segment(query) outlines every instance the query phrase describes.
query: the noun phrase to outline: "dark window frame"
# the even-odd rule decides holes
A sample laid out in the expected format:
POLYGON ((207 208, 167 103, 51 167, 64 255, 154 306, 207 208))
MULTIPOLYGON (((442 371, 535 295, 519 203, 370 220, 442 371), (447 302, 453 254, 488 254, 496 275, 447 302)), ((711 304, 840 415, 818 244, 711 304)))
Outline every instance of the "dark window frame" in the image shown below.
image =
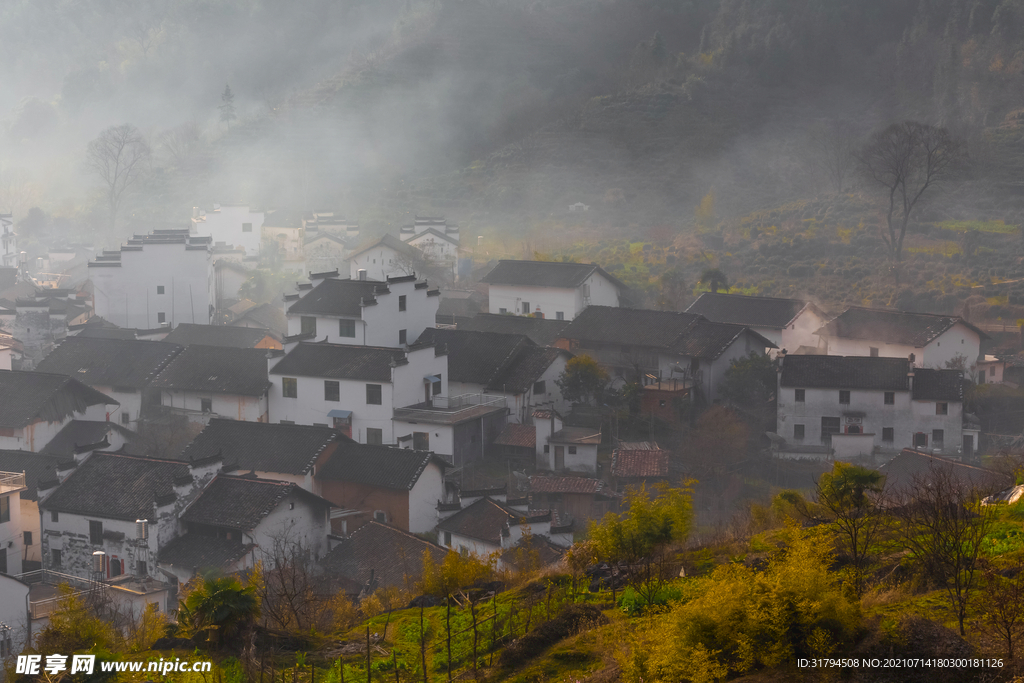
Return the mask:
POLYGON ((382 405, 382 398, 383 394, 382 389, 382 385, 378 384, 369 384, 364 385, 366 386, 366 405, 382 405))
POLYGON ((339 402, 340 400, 340 382, 335 380, 324 380, 324 401, 339 402))
POLYGON ((802 403, 806 402, 805 389, 795 389, 794 396, 794 401, 802 403))
POLYGON ((282 377, 282 396, 285 398, 297 398, 297 378, 286 377, 282 377))
POLYGON ((339 319, 339 337, 344 338, 356 338, 356 321, 353 319, 339 319), (351 334, 347 333, 351 330, 351 334))
POLYGON ((895 405, 895 391, 889 392, 884 392, 884 398, 883 396, 884 405, 895 405))
POLYGON ((89 536, 90 544, 95 545, 102 545, 103 541, 103 522, 99 520, 89 520, 89 536))

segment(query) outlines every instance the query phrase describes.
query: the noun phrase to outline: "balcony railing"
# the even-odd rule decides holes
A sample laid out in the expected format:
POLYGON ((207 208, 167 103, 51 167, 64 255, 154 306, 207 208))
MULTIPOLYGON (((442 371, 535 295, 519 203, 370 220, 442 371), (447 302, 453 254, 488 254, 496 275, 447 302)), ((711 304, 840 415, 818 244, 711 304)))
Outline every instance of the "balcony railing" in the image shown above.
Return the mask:
POLYGON ((67 585, 72 588, 72 595, 79 596, 92 595, 104 589, 104 584, 96 581, 45 569, 17 574, 13 577, 22 581, 30 586, 29 603, 29 608, 32 619, 38 619, 49 616, 56 610, 64 596, 54 589, 62 585, 67 585))
POLYGON ((434 396, 432 400, 432 405, 435 410, 442 410, 455 411, 467 408, 479 406, 504 405, 505 401, 504 396, 500 396, 481 394, 464 394, 454 397, 434 396))
POLYGON ((0 472, 0 492, 8 492, 21 489, 26 487, 26 479, 24 473, 0 472))
POLYGON ((504 396, 480 394, 464 394, 454 397, 434 396, 429 404, 423 403, 401 408, 395 408, 394 413, 395 419, 414 420, 421 419, 426 421, 435 420, 442 418, 444 422, 455 421, 467 417, 470 412, 479 408, 506 408, 506 400, 504 396))

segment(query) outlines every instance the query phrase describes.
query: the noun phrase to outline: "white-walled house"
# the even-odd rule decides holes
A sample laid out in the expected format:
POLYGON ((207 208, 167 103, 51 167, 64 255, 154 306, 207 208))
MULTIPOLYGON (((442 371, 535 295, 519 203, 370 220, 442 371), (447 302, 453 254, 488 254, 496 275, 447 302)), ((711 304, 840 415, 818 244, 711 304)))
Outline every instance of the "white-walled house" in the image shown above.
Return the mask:
POLYGON ((67 376, 37 372, 11 371, 0 371, 0 448, 40 452, 66 426, 73 420, 105 421, 118 406, 115 400, 67 376))
POLYGON ((265 261, 274 262, 283 269, 302 273, 306 272, 305 253, 305 230, 303 218, 298 212, 287 210, 270 210, 265 212, 262 233, 261 257, 265 261))
POLYGON ((0 630, 0 659, 6 660, 22 652, 29 643, 30 624, 26 605, 29 601, 30 585, 19 579, 0 573, 0 622, 8 628, 0 630))
POLYGON ((448 234, 432 227, 416 234, 402 237, 405 242, 419 250, 422 254, 422 258, 431 264, 442 267, 451 278, 455 278, 459 247, 458 233, 448 234))
POLYGON ((268 390, 270 386, 267 376, 267 349, 195 345, 188 346, 174 357, 150 382, 150 388, 160 392, 160 404, 167 412, 187 416, 190 422, 206 424, 211 419, 217 417, 254 422, 268 422, 268 390))
MULTIPOLYGON (((443 520, 437 525, 439 545, 458 552, 472 554, 482 559, 487 559, 495 554, 516 546, 526 534, 547 539, 559 545, 566 544, 566 533, 553 530, 551 511, 524 512, 484 496, 443 520)), ((571 528, 568 535, 571 540, 571 528)), ((497 566, 502 566, 500 559, 497 566)))
POLYGON ((439 301, 439 289, 430 289, 426 282, 416 280, 415 274, 376 282, 327 277, 319 280, 313 287, 300 291, 297 299, 289 303, 287 309, 288 335, 313 334, 315 338, 333 343, 386 347, 397 347, 411 344, 428 328, 434 327, 439 301))
POLYGON ((270 421, 332 426, 360 443, 395 444, 397 437, 393 420, 395 409, 429 400, 438 395, 447 395, 448 380, 447 357, 437 354, 433 346, 411 347, 407 349, 338 344, 300 342, 278 359, 270 359, 270 421))
POLYGON ((22 519, 21 493, 27 490, 25 472, 16 472, 0 471, 0 574, 9 574, 13 575, 22 573, 22 559, 24 555, 24 532, 26 520, 22 519))
POLYGON ((488 285, 490 313, 532 315, 559 320, 572 320, 590 305, 617 307, 623 305, 627 287, 595 264, 503 260, 481 280, 488 285))
POLYGON ((136 236, 116 251, 105 251, 87 264, 93 287, 94 313, 122 328, 152 329, 165 325, 172 327, 181 322, 209 324, 215 300, 213 267, 210 249, 211 238, 190 235, 188 230, 159 230, 145 236, 136 236))
POLYGON ((382 238, 353 252, 348 259, 351 280, 364 279, 384 281, 392 277, 402 277, 414 274, 424 259, 423 253, 390 234, 385 234, 382 238))
POLYGON ((15 542, 8 550, 8 556, 17 555, 20 559, 22 568, 15 572, 12 562, 8 561, 6 573, 12 574, 29 570, 28 566, 38 566, 41 561, 40 545, 41 541, 41 532, 39 508, 39 489, 50 489, 54 483, 65 477, 78 465, 73 458, 16 450, 0 450, 0 473, 0 481, 8 481, 6 485, 0 483, 0 495, 6 496, 14 493, 8 474, 15 474, 24 478, 24 487, 11 498, 10 505, 19 507, 20 521, 15 523, 14 512, 10 516, 0 515, 12 525, 0 531, 0 538, 15 542))
POLYGON ((533 418, 535 430, 536 468, 542 471, 557 472, 572 472, 593 475, 597 475, 597 451, 602 439, 601 430, 585 427, 565 427, 556 411, 548 410, 539 410, 533 412, 533 418))
POLYGON ((898 453, 902 448, 915 448, 948 455, 971 455, 977 445, 977 430, 964 428, 962 372, 915 367, 909 359, 869 357, 802 355, 781 355, 777 398, 778 438, 774 447, 780 457, 803 458, 849 459, 898 453))
POLYGON ((802 346, 814 347, 818 345, 817 331, 829 320, 815 304, 803 300, 718 293, 704 293, 687 308, 686 312, 703 316, 714 322, 737 324, 747 327, 773 342, 777 348, 794 352, 802 346))
POLYGON ((946 364, 962 358, 964 362, 963 370, 967 370, 979 360, 981 341, 989 337, 983 331, 959 317, 863 307, 851 307, 819 329, 816 333, 820 340, 818 346, 829 355, 842 356, 877 356, 895 358, 907 358, 913 353, 915 367, 945 368, 946 364))
POLYGON ((231 206, 214 204, 212 209, 205 210, 194 206, 191 221, 191 230, 194 234, 211 237, 214 243, 220 242, 242 248, 247 256, 259 256, 262 238, 262 230, 265 216, 263 211, 252 211, 248 206, 236 205, 231 206))
POLYGON ((146 405, 159 404, 159 393, 149 389, 149 383, 184 347, 171 343, 143 340, 105 339, 75 336, 65 339, 37 365, 36 371, 69 376, 116 400, 120 405, 110 419, 123 427, 135 429, 146 405))

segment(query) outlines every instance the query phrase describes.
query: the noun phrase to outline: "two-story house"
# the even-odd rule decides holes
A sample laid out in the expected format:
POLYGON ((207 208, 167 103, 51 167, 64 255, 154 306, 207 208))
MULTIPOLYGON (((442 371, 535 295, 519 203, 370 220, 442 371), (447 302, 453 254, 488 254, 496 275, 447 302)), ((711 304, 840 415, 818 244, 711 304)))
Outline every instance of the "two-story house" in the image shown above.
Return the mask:
POLYGON ((947 363, 963 359, 963 369, 967 370, 979 360, 981 341, 989 337, 983 331, 959 317, 863 307, 851 307, 819 329, 816 333, 820 340, 818 346, 831 356, 875 356, 895 358, 907 358, 913 353, 916 367, 945 368, 947 363))
POLYGON ((264 222, 262 228, 261 259, 275 263, 283 269, 302 273, 306 272, 305 253, 305 226, 302 216, 299 212, 286 209, 274 209, 264 212, 264 222))
POLYGON ((590 305, 615 307, 623 305, 627 290, 625 285, 595 264, 502 260, 481 280, 488 285, 490 313, 526 315, 563 320, 573 320, 590 305))
MULTIPOLYGON (((60 456, 17 450, 0 450, 0 472, 24 474, 24 488, 12 498, 8 505, 20 507, 20 523, 14 524, 14 511, 8 515, 0 514, 0 518, 6 518, 11 524, 9 531, 0 535, 8 543, 14 540, 14 545, 8 545, 8 556, 17 554, 22 567, 21 571, 27 572, 41 567, 41 519, 38 506, 40 498, 38 490, 49 490, 78 466, 76 460, 70 456, 60 456)), ((7 573, 19 573, 11 569, 13 565, 9 561, 7 573)))
POLYGON ((385 234, 383 237, 353 252, 349 257, 349 274, 352 279, 366 279, 380 281, 385 281, 389 278, 413 275, 424 262, 424 255, 419 249, 404 242, 391 234, 385 234))
POLYGON ((560 520, 554 519, 550 510, 533 511, 516 508, 488 497, 481 497, 442 520, 437 526, 439 545, 461 553, 470 553, 480 558, 489 558, 518 545, 525 536, 543 537, 556 544, 565 547, 572 544, 572 524, 559 526, 560 520))
POLYGON ((260 253, 264 215, 264 211, 253 211, 246 205, 224 205, 214 204, 211 209, 193 208, 191 223, 191 232, 196 235, 209 236, 214 243, 220 242, 242 248, 247 256, 258 256, 260 253))
POLYGON ((36 371, 69 376, 116 400, 121 405, 111 419, 119 425, 135 429, 146 405, 159 404, 159 393, 149 388, 150 381, 182 350, 182 346, 172 343, 142 340, 103 339, 84 337, 68 337, 37 365, 36 371))
POLYGON ((428 328, 434 327, 439 300, 439 290, 430 288, 426 282, 417 281, 414 274, 377 282, 362 280, 344 280, 331 277, 323 278, 308 290, 302 290, 287 307, 288 335, 311 334, 317 339, 325 339, 330 343, 390 347, 396 347, 411 344, 428 328))
POLYGON ((707 292, 703 294, 687 308, 685 312, 705 316, 709 321, 742 325, 769 339, 777 348, 795 352, 801 347, 817 347, 819 338, 815 334, 827 321, 827 317, 815 304, 798 299, 778 298, 707 292))
POLYGON ((25 521, 22 516, 21 494, 27 490, 25 473, 0 470, 0 574, 22 574, 22 564, 25 536, 25 521))
POLYGON ((414 591, 423 573, 423 557, 428 552, 435 565, 439 565, 450 551, 411 533, 386 524, 371 521, 351 533, 328 553, 321 563, 328 575, 342 583, 350 595, 368 595, 380 588, 396 587, 414 591))
POLYGON ((578 355, 584 354, 592 357, 605 368, 616 383, 637 382, 644 384, 681 379, 702 401, 717 402, 725 373, 733 361, 775 346, 770 340, 744 326, 712 322, 695 314, 599 306, 590 306, 564 329, 558 345, 578 355))
POLYGON ((160 405, 171 413, 187 416, 190 422, 205 424, 212 418, 217 417, 255 422, 268 422, 268 392, 270 385, 267 376, 267 349, 190 345, 174 357, 156 376, 150 383, 151 388, 160 392, 160 405))
POLYGON ((960 371, 916 367, 913 360, 896 358, 780 354, 779 383, 777 397, 779 441, 773 447, 781 457, 853 459, 894 454, 907 447, 954 455, 971 454, 977 443, 977 431, 964 428, 963 399, 963 377, 960 371))
POLYGON ((272 421, 331 426, 361 443, 395 445, 397 436, 393 419, 396 408, 431 400, 436 395, 447 395, 448 370, 446 356, 437 354, 433 346, 416 346, 405 349, 341 344, 299 342, 282 357, 270 359, 270 415, 272 421))
POLYGON ((70 377, 55 374, 0 370, 0 448, 39 452, 65 427, 73 420, 105 421, 118 407, 117 401, 70 377))

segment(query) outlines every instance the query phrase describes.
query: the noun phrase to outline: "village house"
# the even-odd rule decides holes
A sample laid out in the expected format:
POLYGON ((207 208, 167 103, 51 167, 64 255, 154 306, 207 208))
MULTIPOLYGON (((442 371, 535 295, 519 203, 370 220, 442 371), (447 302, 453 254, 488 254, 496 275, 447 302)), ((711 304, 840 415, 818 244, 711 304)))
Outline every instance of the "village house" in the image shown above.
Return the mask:
POLYGON ((262 229, 261 258, 264 262, 269 262, 289 271, 306 272, 305 251, 305 228, 302 216, 299 212, 288 210, 277 209, 265 211, 262 229))
POLYGON ((455 327, 472 317, 481 313, 486 307, 486 298, 480 293, 474 290, 457 290, 449 288, 441 290, 438 310, 434 318, 438 327, 455 327))
POLYGON ((503 315, 484 313, 480 313, 468 319, 459 321, 457 329, 465 331, 490 332, 495 333, 524 335, 539 346, 554 346, 562 336, 562 332, 569 325, 569 320, 559 320, 529 316, 503 315))
POLYGON ((78 465, 72 457, 63 457, 18 450, 0 450, 0 488, 0 496, 9 497, 8 501, 0 504, 0 519, 7 520, 0 523, 0 555, 4 554, 6 547, 6 557, 0 561, 0 568, 7 567, 0 573, 15 574, 41 568, 41 520, 38 507, 39 499, 39 489, 48 489, 78 465), (14 487, 19 481, 15 475, 23 475, 24 487, 17 492, 14 487))
POLYGON ((1013 479, 1009 474, 946 458, 930 452, 905 447, 890 460, 879 467, 877 471, 885 477, 883 505, 897 505, 913 498, 920 486, 928 486, 938 477, 949 478, 950 483, 966 492, 976 493, 984 496, 1002 491, 1013 484, 1013 479))
POLYGON ((431 450, 456 467, 462 467, 468 462, 484 458, 490 446, 506 426, 508 410, 504 396, 481 394, 463 394, 456 396, 436 395, 422 402, 394 409, 394 429, 397 443, 406 448, 431 450))
POLYGON ((529 495, 532 508, 553 510, 563 525, 571 521, 586 522, 590 520, 600 520, 609 512, 618 512, 618 495, 607 489, 604 482, 596 478, 576 476, 530 476, 529 481, 529 495))
POLYGON ((17 248, 17 238, 13 228, 13 218, 12 214, 0 214, 0 267, 7 268, 18 268, 20 264, 19 252, 17 248))
POLYGON ((20 344, 20 357, 19 369, 30 369, 68 335, 71 327, 84 324, 91 314, 89 303, 72 290, 37 290, 34 295, 16 299, 12 308, 0 311, 0 328, 10 333, 20 344))
POLYGON ((210 237, 214 243, 220 242, 242 248, 247 256, 258 256, 260 252, 264 219, 264 211, 253 211, 247 206, 239 205, 225 206, 214 204, 212 209, 205 210, 194 206, 191 221, 191 230, 192 234, 210 237))
POLYGON ((0 623, 5 627, 0 629, 0 659, 7 661, 24 650, 29 644, 30 627, 28 613, 25 607, 29 600, 30 587, 28 583, 15 577, 0 573, 0 623))
POLYGON ((413 533, 430 532, 436 524, 436 504, 445 498, 444 473, 447 463, 429 451, 409 450, 395 447, 366 445, 343 438, 324 463, 318 466, 316 476, 321 495, 342 511, 332 522, 336 533, 345 534, 372 519, 413 533))
POLYGON ((0 470, 0 574, 21 574, 25 538, 24 534, 26 521, 22 517, 21 494, 27 490, 25 473, 0 470))
POLYGON ((535 465, 538 470, 552 472, 572 472, 597 475, 597 452, 602 439, 601 430, 583 426, 564 426, 561 416, 553 409, 535 410, 532 415, 535 431, 536 460, 535 465))
POLYGON ((424 255, 419 249, 404 242, 389 233, 367 246, 361 248, 349 255, 349 275, 351 279, 373 280, 382 282, 392 278, 413 275, 424 262, 424 255))
POLYGON ((252 474, 259 478, 294 483, 313 493, 320 494, 319 483, 314 480, 318 464, 329 458, 343 438, 336 430, 327 427, 286 424, 273 424, 213 418, 191 443, 187 445, 178 458, 184 461, 203 460, 214 457, 221 457, 224 463, 222 471, 227 474, 252 474))
POLYGON ((181 346, 171 343, 139 340, 101 339, 82 337, 69 337, 62 342, 36 366, 39 372, 67 375, 114 399, 120 404, 118 410, 111 415, 111 420, 124 427, 135 429, 147 406, 159 405, 159 392, 149 387, 151 381, 182 350, 181 346))
POLYGON ((348 251, 346 240, 343 236, 324 230, 311 231, 307 228, 305 240, 305 247, 307 267, 314 272, 320 272, 330 270, 335 270, 346 267, 346 258, 348 251))
POLYGON ((623 442, 613 451, 611 467, 612 482, 616 491, 622 492, 629 486, 645 486, 649 488, 653 485, 667 480, 669 475, 669 452, 658 447, 657 443, 641 442, 623 442))
POLYGON ((695 314, 599 306, 590 306, 564 329, 558 345, 578 355, 589 355, 605 368, 618 386, 628 382, 647 384, 682 379, 698 399, 712 404, 718 400, 725 373, 734 361, 774 346, 768 339, 744 326, 712 322, 695 314))
POLYGON ((515 422, 526 422, 536 406, 543 404, 561 411, 567 407, 556 382, 563 372, 572 354, 565 350, 551 347, 539 347, 526 337, 521 335, 429 328, 419 337, 418 342, 446 348, 448 356, 449 389, 452 395, 471 394, 491 394, 504 396, 510 412, 510 419, 515 422))
POLYGON ((894 454, 907 447, 943 455, 972 456, 978 442, 978 429, 965 428, 963 408, 963 377, 960 371, 917 367, 912 359, 876 357, 780 355, 779 382, 777 400, 779 437, 784 441, 773 446, 779 457, 840 459, 871 458, 894 454))
POLYGON ((272 565, 297 556, 307 556, 314 562, 327 555, 331 504, 295 483, 219 474, 184 509, 177 520, 179 536, 160 548, 157 559, 161 571, 174 575, 183 585, 199 572, 210 569, 231 573, 252 569, 259 560, 272 565))
POLYGON ((76 380, 63 375, 20 371, 0 371, 0 448, 39 452, 72 420, 106 421, 110 413, 119 406, 115 400, 76 380))
POLYGON ((237 327, 218 325, 180 324, 164 338, 164 342, 176 344, 182 346, 197 345, 226 347, 242 349, 281 349, 282 345, 278 335, 269 329, 254 327, 237 327))
POLYGON ((270 359, 270 413, 272 421, 331 426, 359 442, 373 444, 394 444, 398 435, 393 420, 396 408, 431 400, 435 396, 446 394, 448 378, 447 359, 432 346, 419 346, 406 349, 339 344, 298 342, 285 355, 270 359))
POLYGON ((989 337, 983 331, 959 317, 863 307, 850 307, 815 332, 819 338, 818 347, 833 356, 876 356, 894 358, 907 358, 913 353, 916 367, 943 369, 954 363, 961 370, 968 371, 979 360, 981 341, 989 337))
POLYGON ((488 285, 490 314, 530 315, 558 320, 573 320, 590 305, 615 307, 623 305, 627 290, 625 285, 596 265, 574 263, 502 260, 481 280, 488 285))
POLYGON ((526 536, 544 537, 562 547, 568 547, 572 542, 572 524, 558 526, 558 520, 553 521, 551 510, 525 511, 517 509, 488 497, 484 497, 476 500, 441 521, 437 526, 440 545, 463 554, 471 554, 484 559, 497 555, 508 549, 515 547, 526 536))
POLYGON ((442 268, 452 280, 456 275, 456 269, 460 240, 460 232, 458 226, 441 217, 416 217, 413 225, 403 226, 400 231, 400 237, 403 242, 418 249, 426 262, 442 268))
POLYGON ((427 282, 417 281, 414 275, 393 277, 384 282, 343 280, 332 277, 324 277, 308 290, 301 290, 296 299, 287 305, 288 335, 309 334, 332 343, 388 347, 396 347, 411 344, 428 328, 434 328, 439 299, 439 291, 428 287, 427 282))
POLYGON ((135 454, 140 450, 139 446, 141 439, 137 433, 112 421, 71 420, 45 446, 40 453, 69 459, 89 450, 108 450, 135 454))
POLYGON ((266 329, 279 337, 285 336, 288 331, 288 324, 282 306, 267 303, 250 308, 230 322, 228 326, 266 329))
POLYGON ((372 520, 351 533, 333 548, 322 561, 321 565, 331 577, 344 583, 343 589, 351 596, 370 595, 376 590, 395 587, 414 592, 423 573, 423 559, 425 553, 429 553, 434 564, 439 566, 449 550, 404 530, 372 520))
POLYGON ((258 348, 236 348, 220 346, 190 345, 174 357, 156 376, 150 383, 151 388, 160 392, 160 404, 165 412, 186 416, 190 422, 204 424, 217 417, 255 422, 268 422, 268 392, 270 385, 267 376, 267 350, 258 348))
POLYGON ((88 264, 93 290, 94 313, 122 328, 152 329, 165 325, 172 328, 179 323, 209 323, 214 309, 214 280, 209 237, 191 236, 188 229, 176 230, 159 230, 149 235, 137 235, 116 251, 105 251, 88 264))
POLYGON ((215 297, 214 302, 217 309, 223 308, 240 299, 243 285, 253 276, 257 264, 253 262, 242 262, 224 258, 217 258, 216 249, 213 256, 215 260, 214 265, 214 287, 215 297))
POLYGON ((784 348, 793 353, 802 346, 816 347, 819 339, 814 335, 828 320, 822 311, 812 303, 797 299, 792 299, 717 293, 704 293, 687 308, 686 312, 703 316, 713 322, 736 324, 744 326, 763 336, 780 349, 784 348))

